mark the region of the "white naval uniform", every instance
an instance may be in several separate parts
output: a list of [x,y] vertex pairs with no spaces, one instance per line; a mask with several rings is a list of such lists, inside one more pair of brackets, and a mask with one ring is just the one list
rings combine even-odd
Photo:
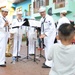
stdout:
[[[13,56],[17,56],[17,53],[18,53],[18,56],[20,56],[20,51],[22,40],[22,26],[20,26],[18,30],[18,28],[13,28],[14,32],[14,38],[13,51]],[[23,20],[14,19],[12,25],[12,27],[15,27],[18,23],[23,22]],[[18,51],[18,52],[17,52],[17,51]]]
[[44,43],[46,47],[45,48],[45,60],[46,58],[45,64],[50,67],[52,67],[52,60],[50,61],[47,60],[48,50],[49,52],[50,48],[54,43],[54,42],[56,35],[56,31],[54,21],[52,17],[48,15],[47,14],[45,18],[45,22],[44,22],[44,18],[41,18],[40,22],[41,20],[41,24],[43,22],[45,23],[43,24],[44,26],[44,31],[42,31],[42,25],[41,28],[41,34],[45,34],[46,35],[44,39]]
[[2,17],[4,16],[0,15],[0,65],[6,64],[5,63],[5,53],[7,44],[8,38],[8,30],[6,32],[5,29],[6,28],[9,29],[7,28],[9,27],[4,27],[5,21],[8,19],[4,18]]
[[58,20],[57,29],[59,28],[61,24],[65,23],[69,23],[71,22],[67,19],[69,18],[63,17]]
[[29,43],[28,46],[29,54],[34,54],[35,44],[34,43],[36,39],[36,33],[35,28],[30,26],[28,30],[28,39]]

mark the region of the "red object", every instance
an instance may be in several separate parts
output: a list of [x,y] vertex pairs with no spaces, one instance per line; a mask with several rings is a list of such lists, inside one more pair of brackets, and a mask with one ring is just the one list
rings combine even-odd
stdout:
[[43,48],[38,48],[38,50],[43,50]]

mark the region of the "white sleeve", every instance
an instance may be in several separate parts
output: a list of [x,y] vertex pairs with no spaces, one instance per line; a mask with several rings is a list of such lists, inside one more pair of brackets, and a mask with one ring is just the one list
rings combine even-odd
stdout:
[[0,20],[0,28],[3,28],[4,26],[4,24],[1,17]]

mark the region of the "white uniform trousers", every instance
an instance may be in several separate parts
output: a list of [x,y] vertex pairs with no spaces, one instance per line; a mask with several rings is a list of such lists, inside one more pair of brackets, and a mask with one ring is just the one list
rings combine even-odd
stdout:
[[34,54],[34,50],[35,48],[33,36],[29,36],[28,39],[29,43],[28,46],[29,54]]
[[52,59],[51,61],[47,60],[48,51],[49,51],[51,47],[54,43],[55,38],[56,34],[57,33],[53,33],[49,38],[47,37],[44,38],[44,42],[46,47],[45,48],[45,60],[46,58],[45,64],[50,67],[54,66],[53,65]]
[[0,31],[0,65],[6,64],[5,63],[5,33]]
[[9,35],[9,32],[5,32],[5,50],[7,48],[7,44]]
[[19,34],[19,37],[17,33],[15,33],[14,35],[14,39],[13,52],[13,56],[17,56],[17,52],[18,54],[19,57],[20,55],[20,51],[22,40],[22,34]]
[[34,54],[35,50],[34,52],[35,48],[35,41],[37,40],[34,40],[38,37],[36,37],[37,35],[34,27],[30,27],[28,33],[28,40],[29,44],[28,42],[28,48],[29,54]]

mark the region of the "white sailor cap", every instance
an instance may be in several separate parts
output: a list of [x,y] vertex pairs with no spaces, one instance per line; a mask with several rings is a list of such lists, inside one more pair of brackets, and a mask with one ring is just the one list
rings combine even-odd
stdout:
[[22,14],[22,11],[20,11],[15,14]]
[[6,8],[2,8],[1,11],[5,11],[7,12],[10,11]]
[[67,11],[65,10],[63,10],[59,13],[67,13]]
[[47,10],[46,9],[44,6],[42,6],[39,8],[39,12],[43,12]]

